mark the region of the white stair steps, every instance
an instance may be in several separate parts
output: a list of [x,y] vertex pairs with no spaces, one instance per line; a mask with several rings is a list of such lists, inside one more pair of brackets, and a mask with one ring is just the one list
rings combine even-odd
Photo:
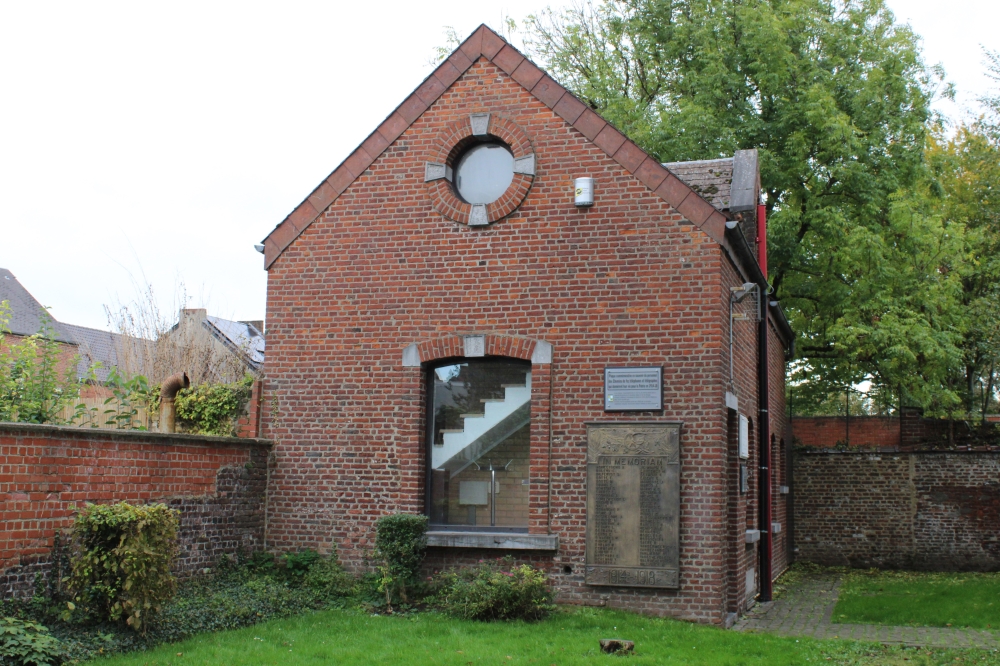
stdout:
[[432,453],[432,466],[436,469],[449,469],[452,477],[526,424],[530,418],[531,377],[528,372],[525,384],[504,384],[504,399],[481,399],[485,411],[481,414],[463,414],[463,430],[443,430],[443,444],[434,446]]

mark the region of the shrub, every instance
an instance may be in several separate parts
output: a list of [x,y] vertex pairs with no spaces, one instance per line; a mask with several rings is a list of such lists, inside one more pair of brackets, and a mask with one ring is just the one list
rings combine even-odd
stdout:
[[236,423],[250,397],[254,377],[248,373],[242,380],[229,384],[214,384],[206,383],[178,391],[175,402],[176,415],[181,425],[190,432],[209,435],[231,436],[236,434]]
[[305,549],[295,553],[289,552],[282,555],[279,559],[284,577],[291,583],[295,585],[301,584],[302,580],[310,570],[320,559],[320,555],[315,550]]
[[160,610],[161,604],[175,593],[176,583],[170,571],[177,549],[178,512],[160,504],[135,506],[122,502],[114,505],[88,505],[77,513],[73,529],[75,549],[69,586],[82,610],[88,616],[118,621],[124,618],[128,626],[137,631],[145,631],[151,618]]
[[318,558],[310,567],[303,577],[302,582],[303,586],[328,597],[336,597],[347,596],[353,593],[357,586],[357,581],[351,575],[344,571],[338,560],[335,549],[330,556]]
[[538,620],[548,615],[554,608],[546,574],[526,564],[515,566],[511,557],[479,563],[476,567],[448,571],[438,574],[436,582],[439,591],[434,602],[444,611],[459,618],[488,621],[521,619],[529,621]]
[[376,521],[375,557],[379,560],[379,591],[385,594],[387,606],[391,613],[393,599],[397,598],[404,603],[408,603],[407,588],[413,586],[418,579],[426,548],[426,532],[428,520],[426,516],[409,514],[393,514],[383,516]]
[[62,649],[59,641],[48,633],[48,629],[40,624],[4,616],[0,621],[0,664],[16,666],[46,666],[60,663],[62,654]]

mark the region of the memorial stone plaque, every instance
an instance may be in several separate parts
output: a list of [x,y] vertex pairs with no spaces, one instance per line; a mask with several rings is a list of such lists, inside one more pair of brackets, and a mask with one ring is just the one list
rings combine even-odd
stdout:
[[679,443],[680,423],[634,424],[592,424],[588,426],[587,527],[585,582],[590,585],[627,587],[677,588],[679,560]]
[[662,367],[610,367],[605,369],[605,411],[653,411],[662,409]]

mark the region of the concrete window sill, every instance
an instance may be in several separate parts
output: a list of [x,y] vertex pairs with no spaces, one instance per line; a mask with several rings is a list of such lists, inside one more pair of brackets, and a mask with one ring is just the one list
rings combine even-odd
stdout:
[[479,532],[453,531],[431,531],[427,533],[428,546],[437,547],[515,550],[539,550],[554,551],[558,549],[558,535],[545,535],[518,533]]

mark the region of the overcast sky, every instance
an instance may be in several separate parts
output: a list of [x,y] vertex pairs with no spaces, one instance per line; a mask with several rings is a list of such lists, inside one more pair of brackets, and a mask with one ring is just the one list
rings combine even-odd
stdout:
[[[252,249],[429,73],[432,49],[444,42],[443,25],[453,25],[464,38],[481,22],[497,25],[504,14],[518,19],[546,5],[537,1],[333,2],[0,2],[0,261],[62,322],[107,329],[103,305],[135,298],[133,283],[152,285],[164,310],[172,308],[181,283],[186,285],[191,306],[207,306],[214,314],[239,319],[264,318],[266,281],[262,256]],[[988,90],[980,45],[999,50],[1000,3],[977,0],[888,0],[896,15],[923,36],[926,61],[943,64],[959,92],[957,104],[942,104],[940,109],[954,116],[973,110],[975,98]]]

